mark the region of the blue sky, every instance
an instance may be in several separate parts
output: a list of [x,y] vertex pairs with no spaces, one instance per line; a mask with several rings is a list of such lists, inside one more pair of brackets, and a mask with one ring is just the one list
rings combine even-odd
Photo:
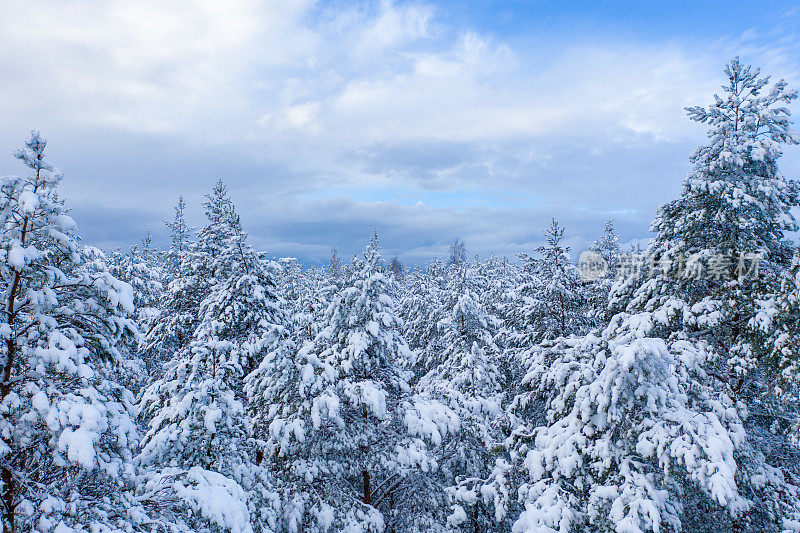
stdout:
[[[0,175],[21,171],[10,155],[33,127],[48,137],[51,160],[65,173],[64,193],[87,242],[106,248],[126,247],[151,230],[157,241],[167,242],[162,220],[169,217],[178,194],[185,195],[192,224],[201,225],[201,196],[221,177],[229,186],[254,245],[277,256],[296,256],[310,263],[325,262],[332,244],[347,254],[363,248],[373,227],[379,229],[386,252],[412,264],[445,252],[452,239],[463,238],[472,253],[509,255],[536,247],[551,216],[560,220],[576,253],[599,235],[606,218],[614,218],[624,241],[644,239],[657,206],[678,194],[691,150],[705,139],[703,128],[685,118],[683,106],[708,103],[721,83],[724,63],[735,55],[800,87],[800,10],[789,2],[545,2],[541,1],[339,2],[229,0],[108,2],[9,0],[0,19],[0,147],[10,156],[0,160]],[[781,169],[789,177],[800,174],[799,148],[788,147]]]

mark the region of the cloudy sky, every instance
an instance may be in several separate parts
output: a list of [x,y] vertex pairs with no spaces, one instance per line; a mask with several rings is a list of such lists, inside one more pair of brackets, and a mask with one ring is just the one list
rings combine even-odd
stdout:
[[[169,217],[179,193],[187,199],[192,224],[202,225],[201,198],[219,177],[227,183],[254,245],[276,256],[295,256],[313,264],[325,261],[334,243],[347,255],[363,247],[372,228],[378,228],[386,251],[413,265],[445,251],[450,241],[463,237],[471,253],[508,255],[536,247],[551,216],[563,222],[576,252],[599,235],[605,219],[613,217],[624,240],[645,238],[656,207],[677,195],[691,149],[704,141],[703,126],[688,121],[682,107],[708,103],[721,84],[723,64],[735,55],[800,88],[800,10],[788,2],[570,2],[523,0],[331,2],[231,0],[174,1],[4,0],[0,20],[0,155],[0,176],[22,172],[10,155],[33,127],[48,137],[50,158],[65,173],[64,192],[86,242],[106,248],[127,247],[149,230],[162,243],[167,237],[162,220]],[[800,176],[800,148],[789,147],[781,167],[787,176]]]

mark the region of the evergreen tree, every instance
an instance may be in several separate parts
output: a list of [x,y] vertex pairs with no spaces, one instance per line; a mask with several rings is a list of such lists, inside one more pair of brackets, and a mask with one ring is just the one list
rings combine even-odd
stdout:
[[536,249],[541,257],[535,258],[525,254],[519,254],[522,265],[523,281],[517,292],[517,302],[516,308],[510,317],[515,332],[511,334],[509,341],[512,346],[518,349],[525,349],[542,340],[580,333],[585,330],[588,324],[586,307],[587,295],[576,268],[570,261],[569,248],[562,245],[564,229],[553,219],[545,234],[546,243]]
[[344,268],[341,258],[339,257],[337,247],[333,246],[331,249],[331,253],[328,267],[327,272],[333,283],[336,284],[340,282],[343,274]]
[[368,531],[380,531],[392,517],[391,502],[403,477],[403,460],[396,449],[403,436],[400,399],[408,390],[408,374],[403,368],[411,354],[400,333],[401,324],[394,311],[392,279],[380,269],[377,237],[373,237],[361,261],[352,263],[350,282],[335,295],[325,314],[325,327],[312,341],[302,346],[282,345],[265,358],[260,367],[248,377],[247,391],[256,434],[263,439],[266,455],[279,480],[284,503],[281,526],[285,531],[324,531],[329,528]]
[[[164,375],[146,390],[141,400],[141,412],[149,427],[137,462],[151,472],[148,482],[152,487],[176,477],[186,483],[198,478],[230,492],[243,495],[237,507],[250,509],[239,523],[226,516],[201,516],[187,524],[192,528],[207,521],[222,529],[235,528],[247,531],[253,517],[258,527],[267,527],[275,518],[267,515],[262,521],[256,509],[274,497],[269,476],[255,462],[247,432],[248,419],[245,413],[244,378],[276,344],[283,335],[283,317],[272,276],[246,242],[246,236],[241,230],[237,214],[218,185],[207,204],[209,224],[201,233],[200,241],[205,243],[210,257],[199,258],[205,270],[213,273],[213,284],[200,305],[200,321],[189,344],[178,351],[165,367]],[[183,498],[181,502],[191,508],[194,500]]]
[[447,267],[436,257],[433,261],[429,262],[425,271],[415,270],[398,307],[398,315],[403,319],[403,334],[413,352],[415,376],[420,377],[436,366],[439,360],[439,356],[445,348],[440,328],[441,321],[445,319],[448,313],[444,301],[447,283]]
[[399,258],[395,255],[389,263],[387,269],[388,272],[392,273],[398,283],[402,283],[405,278],[405,269],[404,265],[400,262]]
[[219,261],[219,256],[227,238],[242,232],[225,185],[220,179],[207,197],[203,205],[207,222],[198,234],[196,242],[186,242],[186,227],[183,221],[183,210],[181,198],[177,209],[173,230],[171,255],[180,259],[177,269],[163,294],[159,318],[141,339],[139,350],[143,357],[160,362],[166,361],[188,345],[201,320],[198,310],[202,302],[209,293],[217,278],[225,280],[227,266],[224,261]]
[[137,441],[131,393],[114,380],[123,361],[116,344],[135,331],[132,287],[110,275],[101,252],[78,245],[75,222],[70,218],[57,192],[62,177],[44,157],[46,142],[35,130],[16,156],[30,170],[26,177],[5,177],[0,184],[0,202],[4,231],[0,256],[0,277],[3,286],[0,310],[2,381],[0,388],[0,435],[0,496],[4,531],[83,531],[87,528],[99,531],[127,531],[136,526],[138,513],[130,489],[133,471],[130,460]]
[[600,255],[606,263],[608,270],[608,277],[614,278],[620,256],[621,254],[621,248],[619,244],[619,237],[615,232],[613,218],[606,221],[602,237],[593,243],[590,249]]
[[[680,198],[661,207],[652,227],[657,235],[647,253],[651,258],[647,281],[634,293],[627,309],[651,314],[658,335],[670,339],[688,336],[707,345],[712,355],[703,366],[718,391],[738,401],[750,435],[759,434],[782,416],[747,417],[750,408],[761,412],[760,405],[773,402],[771,387],[765,387],[765,376],[774,376],[777,370],[770,349],[761,343],[760,331],[752,326],[760,311],[758,303],[781,291],[779,271],[789,266],[785,234],[798,228],[791,211],[797,204],[797,183],[784,178],[777,167],[783,144],[797,144],[800,138],[792,128],[786,104],[798,97],[782,79],[770,86],[768,77],[761,77],[759,69],[741,64],[737,57],[726,68],[725,94],[707,108],[695,107],[687,109],[691,119],[708,125],[709,142],[692,153],[693,170],[685,180]],[[755,523],[775,523],[777,508],[786,502],[775,494],[787,488],[771,475],[768,487],[753,485],[753,475],[765,475],[760,471],[773,468],[759,440],[750,437],[737,448],[739,490],[752,502],[753,509],[746,514],[732,510],[726,520],[734,530]]]
[[768,377],[774,381],[776,387],[773,391],[783,403],[793,403],[797,401],[800,390],[800,332],[800,252],[795,255],[789,268],[782,273],[778,290],[767,298],[759,301],[758,312],[750,321],[748,326],[762,333],[768,362]]
[[174,209],[174,217],[172,221],[164,221],[164,224],[171,230],[171,238],[170,247],[167,255],[169,263],[176,272],[180,264],[182,255],[190,244],[192,230],[188,225],[185,219],[185,209],[186,205],[183,196],[179,195],[177,203]]
[[564,340],[529,351],[528,372],[522,383],[530,388],[513,402],[518,413],[538,402],[545,404],[546,420],[542,426],[537,419],[525,415],[509,441],[514,469],[498,464],[504,475],[520,484],[518,490],[524,510],[516,520],[514,530],[569,531],[575,530],[612,531],[645,531],[680,530],[683,522],[681,493],[695,487],[717,505],[742,513],[749,504],[736,488],[736,449],[744,439],[744,428],[731,399],[697,378],[698,364],[708,354],[688,341],[669,345],[662,339],[644,337],[633,326],[635,318],[618,316],[602,334]]
[[449,258],[446,266],[459,266],[467,262],[467,254],[464,242],[460,239],[457,239],[450,245]]
[[657,234],[648,250],[649,261],[638,278],[642,284],[616,283],[612,300],[622,307],[602,333],[529,350],[529,373],[522,383],[534,392],[523,393],[514,405],[540,401],[545,407],[546,425],[521,424],[511,442],[512,457],[525,464],[520,493],[525,509],[514,527],[521,529],[576,529],[646,531],[669,529],[705,530],[710,520],[716,531],[777,530],[797,517],[797,490],[782,471],[770,463],[760,446],[758,420],[748,420],[748,405],[753,405],[769,356],[757,346],[751,327],[759,294],[768,294],[771,276],[758,277],[732,258],[784,257],[783,232],[796,227],[789,211],[795,202],[795,186],[778,174],[776,161],[782,144],[797,139],[788,126],[788,111],[778,105],[796,97],[781,81],[762,94],[769,81],[735,59],[726,69],[726,95],[708,109],[689,108],[690,118],[710,124],[709,143],[692,154],[693,170],[687,177],[680,198],[661,207],[652,227]]
[[587,291],[590,318],[597,322],[603,323],[604,319],[608,316],[609,294],[618,275],[619,267],[622,256],[619,239],[614,230],[613,220],[609,219],[606,223],[603,234],[600,238],[591,245],[590,250],[599,256],[601,265],[589,265],[598,269],[590,272],[595,279],[586,280],[588,284]]
[[477,297],[486,312],[500,320],[505,325],[512,317],[512,307],[515,301],[515,289],[521,285],[519,268],[509,262],[507,258],[498,259],[493,253],[484,261],[476,263],[475,280]]
[[[454,509],[446,522],[451,528],[472,531],[484,531],[496,525],[493,514],[484,501],[489,495],[480,493],[480,482],[490,474],[493,461],[493,452],[501,438],[502,403],[506,374],[501,370],[500,351],[493,341],[498,321],[485,311],[464,279],[452,288],[457,298],[447,319],[442,323],[444,352],[440,363],[423,377],[417,387],[420,395],[434,399],[446,406],[458,422],[458,430],[451,429],[443,443],[438,477],[445,490],[438,493],[448,493]],[[435,501],[436,494],[428,496],[429,503]]]
[[536,272],[542,283],[541,292],[537,301],[542,306],[533,313],[539,323],[538,329],[547,337],[563,336],[579,332],[585,324],[585,296],[576,268],[570,263],[569,248],[562,245],[564,230],[554,218],[545,233],[546,243],[536,250],[543,257],[536,262]]
[[[163,289],[163,285],[161,281],[163,273],[158,256],[151,248],[151,239],[148,232],[140,246],[133,245],[128,253],[123,253],[118,250],[113,253],[109,260],[109,270],[117,278],[131,285],[133,289],[133,299],[136,312],[137,329],[139,333],[148,331],[156,321],[160,313],[159,304]],[[126,341],[125,350],[129,358],[143,364],[151,371],[159,367],[160,362],[149,358],[144,361],[140,359],[138,352],[138,343],[139,339],[138,335]],[[133,390],[138,391],[139,385],[144,375],[133,379],[137,386],[127,385]]]

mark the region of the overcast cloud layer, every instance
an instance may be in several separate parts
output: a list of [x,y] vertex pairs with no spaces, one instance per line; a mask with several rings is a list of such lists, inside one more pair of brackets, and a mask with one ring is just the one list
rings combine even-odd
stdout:
[[[549,2],[425,2],[159,1],[117,2],[9,0],[0,17],[0,152],[0,175],[21,172],[9,155],[33,127],[48,137],[51,160],[65,172],[64,192],[87,242],[106,248],[126,247],[150,230],[160,242],[167,242],[163,223],[181,192],[190,206],[191,223],[201,225],[201,197],[219,177],[228,184],[254,245],[276,256],[295,256],[311,263],[324,263],[334,243],[346,254],[362,248],[372,228],[378,228],[388,252],[416,264],[444,251],[454,238],[464,238],[471,253],[511,254],[535,248],[550,217],[561,220],[576,251],[597,237],[606,218],[614,218],[624,240],[643,239],[657,206],[677,195],[691,149],[704,141],[703,127],[685,119],[684,106],[707,103],[722,82],[722,66],[735,54],[800,87],[800,12],[781,2],[694,7],[689,3],[638,11],[595,7],[591,14]],[[782,168],[791,178],[800,175],[800,150],[789,147]]]

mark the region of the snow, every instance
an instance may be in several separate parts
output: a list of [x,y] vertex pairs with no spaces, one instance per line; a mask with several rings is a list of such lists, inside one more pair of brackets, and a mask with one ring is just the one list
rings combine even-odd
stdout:
[[58,442],[58,446],[59,450],[67,452],[67,458],[71,461],[89,470],[94,467],[96,454],[95,449],[95,443],[99,437],[98,433],[83,428],[71,429],[67,428],[60,435]]
[[[172,488],[178,496],[184,500],[191,509],[220,529],[234,533],[252,533],[253,531],[246,502],[247,498],[245,490],[236,482],[218,473],[197,467],[193,467],[186,472],[185,478],[179,478],[173,483]],[[164,473],[174,474],[174,471],[169,470]]]
[[39,199],[37,195],[33,191],[29,190],[25,190],[20,193],[19,198],[19,203],[21,212],[25,214],[33,214],[39,206]]
[[49,409],[50,405],[47,395],[44,392],[40,391],[31,396],[31,405],[39,412],[44,414]]
[[218,408],[208,408],[205,413],[204,420],[204,424],[207,431],[211,434],[217,433],[216,424],[222,417],[222,410]]
[[456,432],[459,428],[460,419],[456,413],[447,406],[436,400],[417,396],[413,399],[413,403],[406,406],[404,421],[407,430],[410,435],[426,439],[436,446],[440,445],[446,436]]
[[26,257],[25,250],[17,243],[12,243],[10,248],[7,254],[6,258],[8,265],[18,271],[23,269],[26,263],[25,259]]
[[358,405],[364,405],[376,418],[381,419],[385,418],[387,411],[386,401],[387,395],[384,390],[371,380],[366,380],[354,383],[345,385],[344,393],[353,404]]

